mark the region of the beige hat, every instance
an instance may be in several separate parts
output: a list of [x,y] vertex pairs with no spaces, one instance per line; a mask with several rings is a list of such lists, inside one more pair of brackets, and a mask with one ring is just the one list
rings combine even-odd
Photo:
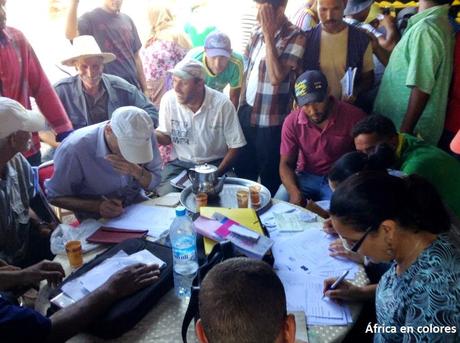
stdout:
[[103,63],[105,64],[114,61],[117,57],[112,53],[105,53],[101,52],[100,48],[97,43],[93,36],[87,35],[81,35],[83,36],[78,36],[73,39],[73,44],[71,49],[72,53],[71,57],[70,57],[60,62],[64,65],[69,66],[73,66],[78,59],[83,58],[94,57],[99,56],[103,58]]
[[205,78],[205,70],[203,65],[200,61],[184,59],[178,63],[173,69],[168,70],[168,72],[182,79],[186,80],[196,78],[204,80]]
[[123,106],[125,107],[120,107],[114,111],[110,120],[110,124],[113,132],[117,139],[120,151],[123,157],[128,161],[132,163],[139,164],[147,163],[153,160],[153,152],[151,139],[154,132],[153,122],[145,110],[139,108],[134,106]]
[[19,102],[5,97],[0,97],[0,139],[7,137],[13,133],[20,131],[34,132],[44,130],[46,129],[46,121],[42,114],[38,112],[25,109]]

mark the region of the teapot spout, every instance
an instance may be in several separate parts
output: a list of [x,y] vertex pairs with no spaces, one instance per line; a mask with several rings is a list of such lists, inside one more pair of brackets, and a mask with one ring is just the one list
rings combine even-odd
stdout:
[[225,180],[227,176],[225,173],[222,177],[220,177],[218,182],[215,188],[215,193],[218,194],[222,191]]

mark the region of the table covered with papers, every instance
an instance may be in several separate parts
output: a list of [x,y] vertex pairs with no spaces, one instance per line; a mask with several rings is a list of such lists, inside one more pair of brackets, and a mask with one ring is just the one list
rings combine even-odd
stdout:
[[[351,262],[330,257],[328,253],[328,245],[333,238],[326,235],[322,230],[322,222],[312,213],[302,208],[284,202],[273,200],[273,205],[260,216],[260,220],[267,228],[273,241],[272,251],[275,258],[275,269],[285,288],[287,299],[288,312],[295,313],[298,325],[306,322],[308,327],[308,342],[340,342],[352,326],[352,320],[356,320],[361,308],[359,304],[342,306],[322,298],[323,280],[328,277],[341,275],[345,270],[349,270],[347,278],[357,285],[362,286],[369,282],[362,266]],[[187,301],[176,298],[172,289],[155,306],[133,329],[112,342],[154,342],[158,343],[181,342],[181,323],[187,307]],[[79,334],[70,340],[70,342],[103,342],[103,340],[87,334]],[[66,255],[57,255],[54,261],[62,263],[67,275],[71,272]],[[89,261],[106,249],[102,246],[84,255],[84,263]],[[150,236],[158,238],[166,226],[162,221],[156,232],[148,227]],[[143,208],[134,208],[127,213],[127,217],[133,218],[141,212],[150,212]],[[125,225],[133,220],[128,218],[120,218],[110,226]],[[192,324],[188,334],[188,342],[197,342]],[[159,213],[163,211],[163,219],[170,214],[161,210],[154,210]],[[95,280],[83,280],[90,284]],[[118,256],[123,260],[127,256]],[[134,230],[138,225],[131,225]]]

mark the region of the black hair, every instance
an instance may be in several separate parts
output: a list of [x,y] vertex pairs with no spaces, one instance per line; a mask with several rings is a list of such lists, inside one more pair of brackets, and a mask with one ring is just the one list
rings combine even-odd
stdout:
[[208,273],[202,283],[199,298],[199,311],[205,334],[210,343],[232,343],[275,342],[281,331],[286,317],[286,301],[284,288],[279,278],[267,263],[246,258],[232,258],[217,265]]
[[339,185],[333,194],[331,201],[330,210],[331,215],[347,225],[351,225],[356,231],[364,231],[370,227],[376,230],[384,220],[394,220],[403,228],[416,231],[424,231],[436,234],[449,231],[450,227],[450,219],[439,194],[431,183],[425,179],[415,174],[402,178],[379,172],[365,172],[355,174]]
[[397,131],[395,126],[393,122],[388,118],[384,116],[378,114],[374,114],[364,118],[357,123],[355,125],[352,130],[352,137],[355,138],[361,134],[371,134],[375,133],[381,138],[390,138],[396,135]]
[[260,4],[264,4],[266,3],[271,5],[276,9],[280,7],[286,7],[287,5],[288,0],[253,0],[256,2]]
[[374,152],[368,155],[362,152],[355,151],[346,154],[336,161],[328,173],[328,177],[330,181],[335,182],[339,184],[355,173],[363,171],[378,171],[385,172],[395,161],[395,151],[387,144],[380,144],[375,148]]
[[443,5],[452,4],[453,2],[453,0],[431,0],[434,4],[439,5]]

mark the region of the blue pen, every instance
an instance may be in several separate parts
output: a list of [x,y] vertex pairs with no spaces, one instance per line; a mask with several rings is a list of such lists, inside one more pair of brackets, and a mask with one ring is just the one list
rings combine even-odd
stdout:
[[[340,284],[344,281],[350,270],[346,270],[330,287],[326,289],[326,293],[328,291],[337,289]],[[323,295],[323,299],[325,296],[326,295]]]

